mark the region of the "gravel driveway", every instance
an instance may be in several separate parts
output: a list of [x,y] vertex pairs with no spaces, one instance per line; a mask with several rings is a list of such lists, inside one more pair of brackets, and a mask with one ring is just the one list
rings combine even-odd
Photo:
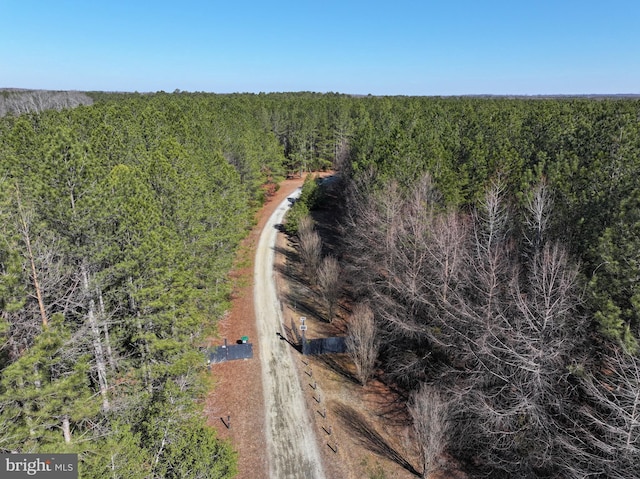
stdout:
[[266,431],[269,469],[271,479],[326,479],[315,435],[315,430],[311,423],[293,361],[291,346],[285,341],[280,339],[280,333],[284,334],[282,327],[283,320],[281,307],[277,298],[273,267],[275,242],[278,231],[275,226],[280,224],[293,199],[301,194],[299,189],[281,203],[267,222],[261,234],[256,253],[254,284],[254,297],[265,403]]

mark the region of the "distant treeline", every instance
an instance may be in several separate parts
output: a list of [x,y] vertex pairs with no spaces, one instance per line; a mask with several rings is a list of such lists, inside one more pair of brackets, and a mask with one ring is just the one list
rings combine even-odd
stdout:
[[93,102],[92,98],[85,93],[76,91],[25,90],[13,89],[0,89],[0,117],[7,115],[9,113],[16,115],[32,112],[41,112],[47,110],[60,110],[66,108],[73,108],[80,105],[91,105]]

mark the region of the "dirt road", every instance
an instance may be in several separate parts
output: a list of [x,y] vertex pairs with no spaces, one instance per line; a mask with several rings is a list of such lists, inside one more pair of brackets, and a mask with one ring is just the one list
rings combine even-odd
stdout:
[[[295,369],[290,345],[279,337],[282,332],[282,311],[277,298],[273,267],[274,257],[274,249],[277,233],[276,225],[280,224],[291,202],[287,198],[279,206],[267,222],[261,234],[256,251],[254,282],[254,298],[259,344],[266,419],[266,434],[269,470],[271,479],[326,479],[313,427],[306,408],[302,390]],[[300,193],[299,189],[289,198],[297,197]]]

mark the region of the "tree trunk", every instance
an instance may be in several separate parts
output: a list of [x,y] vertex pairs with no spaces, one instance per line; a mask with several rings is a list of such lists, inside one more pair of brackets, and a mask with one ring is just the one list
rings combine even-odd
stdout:
[[62,427],[65,443],[67,444],[71,443],[71,438],[70,421],[68,415],[64,415],[62,421]]
[[109,411],[110,407],[108,396],[108,384],[105,357],[100,332],[96,318],[95,307],[95,302],[90,292],[89,281],[89,275],[84,265],[82,269],[83,285],[85,294],[88,298],[88,305],[87,318],[91,333],[92,343],[98,376],[98,381],[102,398],[102,403],[103,411]]
[[148,342],[144,339],[142,322],[135,299],[132,294],[134,286],[132,277],[131,276],[127,279],[131,289],[129,296],[129,305],[131,310],[135,316],[136,320],[136,327],[141,338],[142,343],[141,352],[142,366],[144,377],[148,391],[152,394],[153,386],[148,362],[151,355]]
[[110,367],[112,372],[117,371],[117,366],[113,352],[111,346],[109,331],[107,323],[105,319],[106,317],[104,302],[102,292],[98,291],[97,293],[99,309],[99,314],[102,321],[102,327],[104,335],[107,358]]
[[39,308],[41,319],[43,329],[48,327],[48,319],[44,303],[43,296],[39,282],[37,272],[34,256],[31,243],[30,228],[30,219],[22,207],[19,191],[16,191],[16,196],[19,214],[20,225],[22,237],[27,250],[27,255],[30,265],[32,280]]

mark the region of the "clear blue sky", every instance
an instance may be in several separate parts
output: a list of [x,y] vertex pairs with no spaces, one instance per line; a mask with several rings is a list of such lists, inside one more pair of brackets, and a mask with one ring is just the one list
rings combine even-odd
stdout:
[[640,93],[640,0],[437,0],[313,0],[212,0],[208,1],[124,0],[0,0],[0,87],[122,91],[174,91],[244,92],[305,91],[402,95]]

